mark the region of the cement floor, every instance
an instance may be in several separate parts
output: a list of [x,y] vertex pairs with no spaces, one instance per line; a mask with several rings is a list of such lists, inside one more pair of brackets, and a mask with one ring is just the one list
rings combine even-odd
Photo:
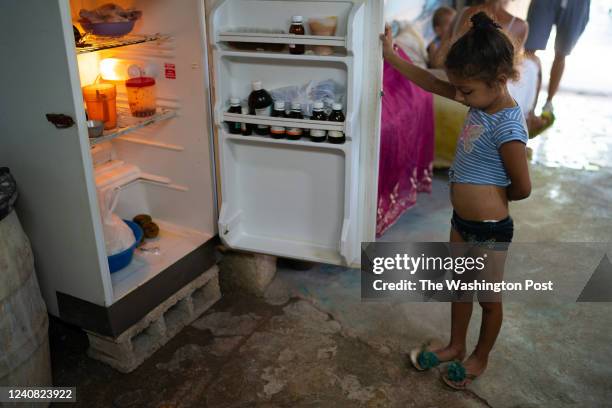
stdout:
[[[505,304],[505,321],[486,373],[466,392],[452,392],[440,383],[438,370],[421,374],[406,366],[405,352],[429,337],[446,341],[450,320],[448,304],[416,303],[361,302],[359,271],[331,266],[318,266],[306,272],[280,268],[264,299],[227,296],[131,374],[122,374],[86,357],[87,338],[79,331],[54,320],[51,327],[52,354],[55,385],[78,386],[79,406],[94,407],[432,407],[600,407],[612,404],[612,303],[567,303],[537,307],[522,303]],[[612,139],[608,133],[612,120],[606,99],[564,94],[556,104],[557,126],[528,144],[533,150],[531,169],[533,192],[528,201],[512,203],[516,242],[611,242],[612,232]],[[406,213],[381,241],[447,241],[451,211],[444,174],[435,177],[432,195],[420,195],[417,205]],[[473,347],[477,338],[480,313],[476,306],[467,344]],[[534,251],[527,253],[524,265],[532,265],[539,255]]]

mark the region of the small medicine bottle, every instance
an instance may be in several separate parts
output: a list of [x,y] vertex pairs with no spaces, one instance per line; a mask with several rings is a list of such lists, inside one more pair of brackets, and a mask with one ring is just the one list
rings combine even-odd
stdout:
[[[241,104],[239,98],[230,98],[230,108],[228,109],[228,113],[233,113],[242,114],[242,109]],[[242,134],[242,122],[231,122],[227,122],[229,133],[234,134]]]
[[[330,115],[328,120],[334,122],[345,122],[345,117],[342,111],[342,104],[338,103],[334,103],[332,107],[332,112]],[[341,144],[345,142],[346,138],[344,132],[340,131],[331,131],[331,129],[328,133],[328,142],[334,144]]]
[[[303,23],[303,16],[292,16],[292,23],[288,33],[298,35],[305,35],[305,29]],[[296,55],[305,53],[305,44],[290,44],[289,49],[291,54],[296,54]]]
[[[313,113],[310,119],[318,121],[326,121],[327,119],[323,109],[324,105],[322,101],[316,101],[313,106]],[[324,142],[326,139],[326,131],[321,129],[312,129],[310,132],[310,140],[313,142]]]
[[[294,119],[304,119],[301,110],[301,104],[295,102],[291,104],[291,111],[288,116],[289,118]],[[287,129],[287,139],[292,140],[299,140],[302,136],[303,132],[302,128],[293,127]]]
[[[271,116],[274,117],[279,117],[284,118],[286,117],[285,108],[285,101],[274,101],[274,109]],[[271,130],[270,133],[272,138],[277,139],[283,139],[286,135],[286,128],[282,126],[271,126]]]

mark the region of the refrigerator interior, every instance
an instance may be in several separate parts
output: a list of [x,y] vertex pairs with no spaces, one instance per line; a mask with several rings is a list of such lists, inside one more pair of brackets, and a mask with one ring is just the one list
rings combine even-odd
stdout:
[[[122,218],[131,219],[138,214],[150,214],[160,228],[159,237],[146,240],[143,246],[135,251],[134,258],[129,266],[111,275],[114,302],[118,300],[156,275],[216,235],[216,209],[214,180],[212,171],[210,137],[210,109],[205,42],[204,17],[201,2],[197,0],[182,1],[180,7],[170,0],[114,1],[125,8],[135,8],[143,12],[130,35],[160,34],[161,39],[138,44],[78,54],[78,67],[82,86],[93,83],[102,71],[106,78],[114,78],[117,89],[118,129],[109,131],[99,140],[93,139],[92,155],[95,175],[110,159],[137,166],[143,176],[122,185],[115,213]],[[129,112],[124,82],[127,77],[127,67],[134,64],[156,73],[157,115],[144,120],[132,118]],[[108,1],[71,0],[70,4],[74,24],[80,9],[94,9]],[[128,130],[121,134],[126,123]]]
[[[346,264],[352,263],[359,253],[356,222],[357,166],[359,149],[360,127],[354,125],[361,111],[363,59],[361,50],[351,45],[362,42],[363,20],[363,2],[357,1],[219,0],[212,11],[209,21],[209,34],[213,47],[213,68],[215,85],[214,110],[219,149],[222,201],[219,219],[219,235],[224,242],[234,248],[327,263]],[[308,120],[266,118],[227,113],[229,98],[240,97],[245,105],[253,81],[261,80],[265,89],[270,90],[293,85],[301,86],[310,81],[321,81],[332,79],[346,90],[342,99],[346,121],[342,123],[327,122],[314,124]],[[294,141],[257,135],[247,136],[229,134],[225,121],[229,120],[268,125],[278,123],[298,127],[345,131],[347,141],[343,144],[315,143],[304,138]],[[307,19],[337,15],[338,26],[334,36],[311,36]],[[292,55],[287,49],[259,50],[236,47],[236,43],[285,44],[294,42],[306,44],[306,54]],[[307,34],[299,37],[286,34],[293,15],[303,15]],[[316,55],[311,50],[314,45],[334,46],[332,55]]]

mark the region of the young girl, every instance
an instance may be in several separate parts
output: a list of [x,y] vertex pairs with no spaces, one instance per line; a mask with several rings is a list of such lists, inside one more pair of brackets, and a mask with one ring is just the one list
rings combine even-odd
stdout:
[[[395,54],[389,29],[382,36],[384,58],[405,76],[423,89],[462,103],[470,107],[457,147],[454,161],[449,172],[451,202],[454,210],[451,222],[450,243],[470,242],[479,244],[502,243],[501,248],[497,246],[491,261],[492,268],[502,272],[508,244],[513,237],[513,219],[509,216],[508,201],[528,198],[531,190],[526,153],[527,132],[522,112],[508,92],[507,81],[518,77],[514,64],[515,51],[512,43],[496,23],[482,11],[471,18],[472,27],[452,45],[445,59],[445,68],[449,82],[440,79],[400,58]],[[432,349],[426,346],[411,352],[411,360],[417,369],[424,370],[443,362],[458,360],[460,363],[451,363],[442,378],[447,385],[457,389],[463,389],[486,369],[489,356],[502,324],[502,303],[478,300],[483,310],[480,334],[476,348],[466,360],[466,335],[473,307],[473,302],[452,302],[450,343],[445,347]]]

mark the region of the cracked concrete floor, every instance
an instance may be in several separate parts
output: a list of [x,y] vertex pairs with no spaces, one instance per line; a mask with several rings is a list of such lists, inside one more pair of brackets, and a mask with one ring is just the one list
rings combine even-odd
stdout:
[[399,349],[361,337],[353,330],[344,326],[309,298],[293,297],[285,279],[277,279],[270,289],[268,299],[226,297],[211,310],[188,327],[131,374],[121,374],[103,364],[85,357],[87,339],[80,331],[55,320],[51,324],[52,353],[55,385],[77,385],[78,406],[93,407],[312,407],[435,407],[439,406],[470,407],[486,406],[485,402],[472,393],[455,393],[446,389],[437,379],[437,372],[421,374],[407,368]]

